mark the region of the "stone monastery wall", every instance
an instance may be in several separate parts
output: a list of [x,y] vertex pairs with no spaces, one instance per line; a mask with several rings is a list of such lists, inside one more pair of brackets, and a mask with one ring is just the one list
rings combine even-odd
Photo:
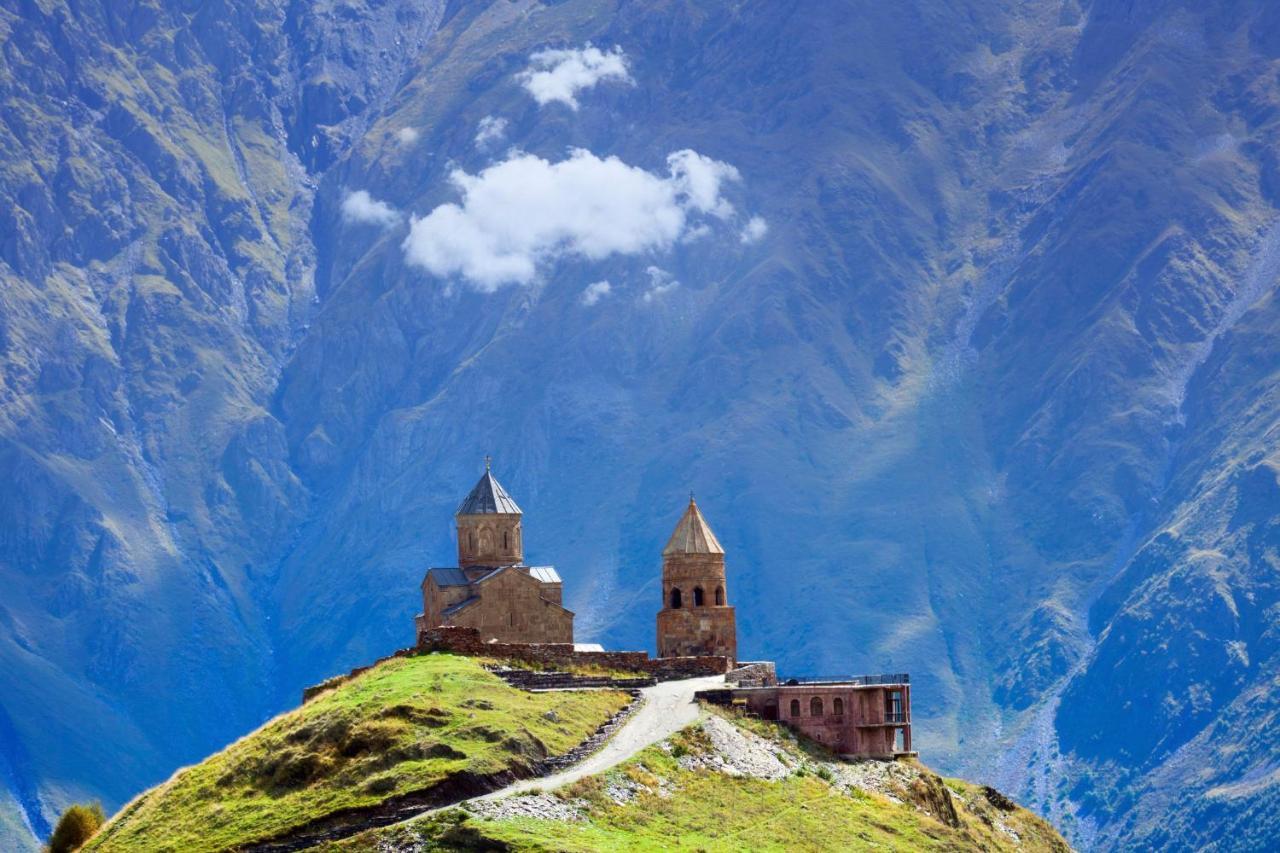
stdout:
[[646,673],[663,680],[723,674],[730,669],[730,661],[724,656],[696,656],[652,659],[643,651],[578,651],[569,643],[507,643],[482,641],[480,632],[473,628],[458,626],[440,626],[419,632],[418,651],[446,651],[469,655],[521,660],[526,662],[550,665],[597,666]]

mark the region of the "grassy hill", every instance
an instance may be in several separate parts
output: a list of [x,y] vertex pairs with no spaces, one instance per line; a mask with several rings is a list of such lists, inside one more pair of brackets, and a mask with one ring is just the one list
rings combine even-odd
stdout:
[[989,788],[940,777],[915,761],[844,763],[780,725],[725,715],[714,709],[707,719],[644,751],[617,768],[551,793],[536,792],[495,803],[471,804],[392,827],[376,830],[327,846],[326,853],[388,853],[394,851],[473,850],[548,853],[571,851],[688,849],[697,851],[978,850],[1068,851],[1068,847],[1049,824]]
[[[1061,840],[1048,824],[992,792],[956,780],[943,780],[916,762],[842,762],[781,725],[715,713],[612,770],[558,790],[451,808],[327,845],[333,851],[486,849],[542,850],[668,849],[674,844],[695,850],[836,849],[869,844],[881,849],[1065,850]],[[389,661],[319,696],[133,801],[86,848],[95,851],[213,851],[244,848],[340,814],[435,790],[447,802],[531,773],[538,759],[572,750],[629,701],[614,690],[534,694],[511,688],[468,657],[429,655]]]
[[185,769],[126,806],[86,848],[97,851],[217,851],[271,838],[341,810],[374,805],[405,794],[427,791],[459,780],[504,775],[528,776],[537,759],[568,752],[630,701],[626,694],[612,691],[537,694],[513,690],[474,660],[447,654],[389,660],[278,718],[197,765]]

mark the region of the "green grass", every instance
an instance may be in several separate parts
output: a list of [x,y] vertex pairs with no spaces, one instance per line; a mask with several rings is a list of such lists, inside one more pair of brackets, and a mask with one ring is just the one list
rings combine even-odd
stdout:
[[[780,781],[733,777],[716,771],[683,769],[678,757],[710,748],[704,734],[691,728],[672,739],[670,751],[654,746],[608,774],[586,779],[555,794],[582,807],[586,820],[567,822],[526,818],[496,820],[474,817],[459,809],[366,834],[322,848],[332,853],[378,850],[381,843],[417,844],[421,850],[508,850],[529,852],[622,850],[635,851],[820,851],[862,849],[893,851],[942,850],[1018,850],[1066,852],[1067,848],[1049,825],[1024,810],[1001,811],[987,801],[980,787],[949,779],[945,787],[961,797],[953,799],[961,826],[951,826],[921,811],[911,800],[912,792],[902,791],[901,801],[856,789],[845,790],[833,783],[825,764],[813,763],[816,753],[773,724],[733,720],[789,749],[798,770]],[[618,806],[605,791],[608,780],[624,776],[643,787],[637,798]],[[928,778],[940,789],[943,781],[929,773]],[[1018,834],[1020,846],[1000,825]]]
[[539,758],[569,751],[630,700],[623,692],[601,691],[535,694],[512,689],[472,659],[446,654],[391,660],[280,717],[198,765],[180,771],[167,782],[130,803],[85,849],[103,851],[213,851],[263,839],[343,808],[374,805],[390,797],[430,787],[462,772],[485,774],[526,769]]

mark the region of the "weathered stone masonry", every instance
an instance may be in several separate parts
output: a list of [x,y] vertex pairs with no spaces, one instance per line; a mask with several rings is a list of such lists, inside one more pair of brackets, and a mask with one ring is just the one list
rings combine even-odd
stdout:
[[417,647],[420,652],[442,651],[470,655],[524,661],[529,663],[557,666],[593,666],[649,674],[660,680],[667,680],[723,674],[729,669],[729,661],[721,656],[697,656],[653,659],[644,651],[579,651],[571,644],[486,642],[475,629],[458,626],[441,626],[420,632]]

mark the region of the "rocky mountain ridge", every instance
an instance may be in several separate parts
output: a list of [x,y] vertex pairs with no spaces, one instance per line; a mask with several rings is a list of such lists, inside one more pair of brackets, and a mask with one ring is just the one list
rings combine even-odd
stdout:
[[[273,2],[187,6],[157,0],[131,6],[29,2],[1,12],[4,153],[0,166],[0,471],[13,487],[0,492],[0,671],[0,829],[28,845],[67,801],[100,795],[113,806],[291,703],[299,687],[405,644],[422,568],[450,552],[449,512],[488,452],[525,510],[529,555],[559,565],[582,637],[640,649],[650,642],[660,539],[691,486],[725,543],[743,650],[770,650],[791,671],[912,670],[921,747],[936,765],[1014,792],[1088,849],[1140,844],[1262,838],[1275,797],[1270,719],[1276,661],[1277,365],[1275,123],[1280,21],[1267,3],[1206,7],[1172,0],[828,6],[601,2]],[[682,238],[610,254],[541,256],[534,280],[487,289],[461,275],[441,279],[405,253],[413,222],[451,205],[481,224],[455,175],[482,180],[517,149],[557,181],[572,150],[677,201]],[[525,85],[536,52],[590,46],[626,58],[626,76],[544,103]],[[698,211],[666,158],[684,150],[736,171],[715,188],[733,215]]]

